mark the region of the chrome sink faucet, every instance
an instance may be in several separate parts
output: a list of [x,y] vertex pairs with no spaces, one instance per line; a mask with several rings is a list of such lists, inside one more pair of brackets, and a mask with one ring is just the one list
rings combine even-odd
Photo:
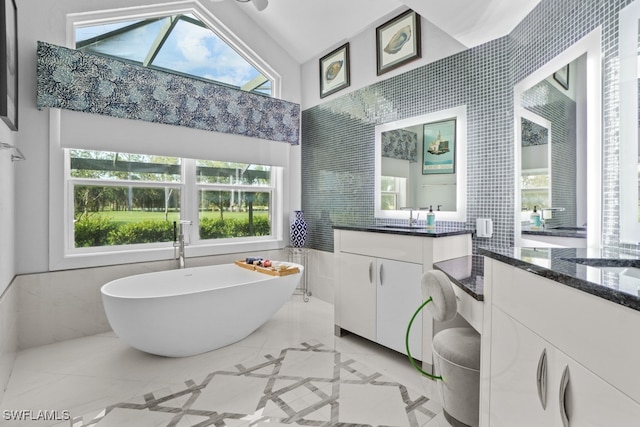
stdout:
[[185,268],[185,252],[184,248],[186,244],[185,241],[184,229],[184,225],[192,225],[192,221],[182,220],[179,223],[179,228],[177,228],[177,223],[178,222],[174,221],[174,257],[178,260],[180,269]]
[[[543,228],[546,228],[546,219],[550,219],[552,218],[553,212],[564,212],[566,208],[562,207],[550,207],[548,208],[541,208],[540,210],[541,220]],[[544,213],[546,212],[550,212],[551,213],[548,218],[545,218],[548,216]]]
[[415,218],[413,218],[413,211],[416,210],[412,207],[402,207],[399,209],[404,210],[409,210],[409,218],[408,223],[409,227],[412,227],[417,226],[418,223],[419,213],[417,214]]

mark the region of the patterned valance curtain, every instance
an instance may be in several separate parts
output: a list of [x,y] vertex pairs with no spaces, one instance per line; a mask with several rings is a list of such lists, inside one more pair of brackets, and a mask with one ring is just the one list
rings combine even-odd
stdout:
[[397,129],[381,133],[382,156],[385,157],[403,160],[407,160],[411,162],[417,162],[417,133],[401,129]]
[[548,129],[529,120],[525,118],[521,118],[521,142],[523,147],[539,145],[543,145],[548,143]]
[[130,119],[180,126],[276,141],[287,142],[293,145],[299,144],[300,106],[294,103],[162,71],[150,69],[120,60],[87,53],[38,41],[37,56],[37,109],[58,108]]

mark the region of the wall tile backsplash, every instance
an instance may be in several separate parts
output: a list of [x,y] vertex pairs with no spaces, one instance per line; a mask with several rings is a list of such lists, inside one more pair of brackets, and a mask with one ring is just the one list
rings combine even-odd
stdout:
[[604,133],[603,180],[603,241],[605,245],[619,245],[619,220],[618,207],[619,191],[618,164],[619,158],[618,123],[618,12],[632,0],[543,0],[509,35],[331,100],[302,112],[302,204],[310,229],[307,246],[326,251],[333,251],[333,234],[331,226],[335,223],[371,223],[374,219],[374,129],[376,125],[466,104],[468,117],[467,142],[467,226],[472,227],[478,217],[493,218],[494,234],[491,240],[482,239],[482,244],[513,245],[514,211],[513,86],[600,25],[602,29],[603,65],[603,129]]

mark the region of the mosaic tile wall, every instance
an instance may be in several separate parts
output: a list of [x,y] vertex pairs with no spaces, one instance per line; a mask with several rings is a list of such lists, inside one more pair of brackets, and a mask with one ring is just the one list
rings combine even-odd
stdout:
[[576,227],[584,224],[576,224],[577,212],[576,193],[577,189],[576,178],[577,173],[576,120],[576,103],[548,81],[544,80],[523,94],[523,106],[529,110],[551,122],[551,164],[552,184],[551,193],[552,207],[565,209],[561,212],[553,212],[553,218],[545,221],[546,225],[550,227],[563,226]]
[[[307,246],[326,251],[333,251],[333,224],[372,223],[374,216],[374,128],[379,124],[463,105],[467,105],[469,175],[482,178],[468,182],[470,218],[488,215],[493,212],[495,239],[506,243],[511,237],[506,233],[508,224],[513,221],[512,181],[513,171],[510,162],[506,162],[513,150],[508,135],[508,127],[512,126],[507,117],[512,108],[508,82],[503,77],[507,70],[507,38],[503,38],[380,82],[304,111],[302,115],[302,139],[303,207],[310,229]],[[478,185],[482,182],[510,182],[504,191],[496,192],[493,187]],[[505,205],[511,206],[508,210],[498,211]],[[493,164],[492,168],[483,167],[488,163]]]
[[490,244],[513,244],[513,218],[513,85],[537,69],[598,26],[602,26],[604,59],[603,64],[603,122],[604,126],[603,187],[603,232],[605,245],[617,245],[619,241],[619,190],[618,167],[619,158],[618,69],[618,31],[617,14],[632,0],[542,0],[538,6],[507,36],[337,98],[302,112],[302,206],[310,226],[309,247],[326,251],[333,251],[332,223],[372,222],[374,217],[374,126],[378,124],[466,104],[468,116],[468,168],[467,225],[471,227],[477,217],[491,217],[494,222],[494,234]]
[[300,124],[300,105],[293,103],[179,75],[151,69],[119,60],[53,45],[38,41],[37,56],[37,108],[57,108],[172,125],[298,144]]

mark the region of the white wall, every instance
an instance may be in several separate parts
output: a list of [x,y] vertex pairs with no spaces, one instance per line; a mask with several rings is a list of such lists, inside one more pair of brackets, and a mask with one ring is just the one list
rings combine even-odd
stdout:
[[[2,231],[0,241],[0,294],[1,296],[12,280],[15,274],[15,260],[14,256],[15,246],[15,214],[14,209],[15,203],[14,198],[14,176],[16,168],[24,166],[24,162],[11,162],[11,150],[0,150],[0,224]],[[0,122],[0,142],[15,145],[15,134],[10,131],[3,122]]]
[[[11,162],[11,150],[0,150],[0,225],[2,229],[0,241],[0,401],[9,378],[13,365],[17,348],[17,317],[16,313],[17,309],[16,286],[9,287],[15,275],[15,244],[14,177],[16,168],[24,166],[24,162]],[[0,142],[16,145],[16,134],[10,131],[4,123],[0,121]]]
[[[407,8],[402,8],[375,22],[358,34],[348,40],[344,40],[334,46],[328,46],[325,52],[302,65],[302,110],[307,109],[331,99],[370,85],[378,81],[384,80],[465,50],[467,48],[424,18],[421,19],[421,29],[422,57],[412,62],[379,76],[376,75],[376,28]],[[319,89],[319,58],[347,42],[350,42],[350,86],[325,98],[321,99]]]
[[[132,3],[143,6],[167,3],[175,7],[192,4],[196,0],[173,2],[150,0],[61,0],[52,1],[30,0],[17,0],[20,80],[19,87],[21,129],[18,135],[18,142],[27,159],[24,167],[16,168],[16,229],[19,236],[16,246],[16,271],[20,274],[48,271],[49,207],[49,112],[36,110],[36,54],[37,40],[67,46],[66,18],[68,14],[110,9],[130,8]],[[202,0],[201,5],[206,8],[232,32],[243,41],[266,62],[272,66],[282,79],[281,98],[293,102],[300,103],[300,66],[267,34],[260,30],[232,1],[216,2]],[[292,149],[293,164],[289,178],[292,183],[291,203],[295,206],[300,204],[300,191],[299,158],[299,150]]]

